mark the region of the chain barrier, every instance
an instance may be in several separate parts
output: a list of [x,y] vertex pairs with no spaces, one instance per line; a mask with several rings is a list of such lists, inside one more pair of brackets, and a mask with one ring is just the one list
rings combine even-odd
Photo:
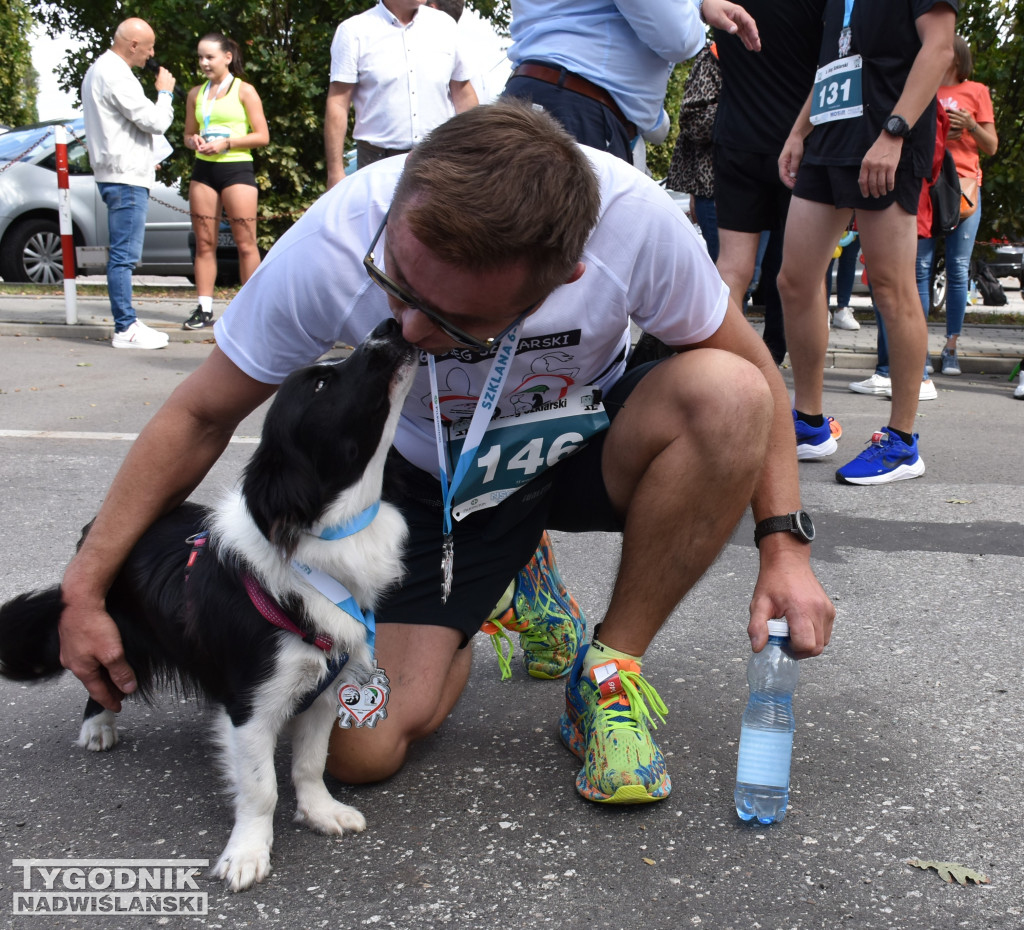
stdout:
[[50,127],[42,136],[34,140],[31,145],[17,156],[9,160],[7,164],[0,168],[0,175],[9,169],[15,164],[19,162],[34,149],[41,145],[49,136],[55,132],[55,127]]

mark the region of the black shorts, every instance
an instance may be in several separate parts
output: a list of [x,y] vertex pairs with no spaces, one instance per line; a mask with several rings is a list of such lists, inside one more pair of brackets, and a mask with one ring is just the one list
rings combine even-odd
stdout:
[[851,208],[857,211],[882,211],[896,202],[908,213],[916,217],[922,184],[921,179],[914,176],[910,160],[900,161],[896,172],[894,189],[881,197],[865,197],[861,194],[858,182],[861,166],[831,166],[802,163],[799,168],[796,184],[792,194],[806,200],[831,205],[837,208]]
[[213,162],[196,159],[193,165],[191,180],[205,185],[220,193],[227,187],[240,184],[257,188],[254,171],[253,161],[227,162]]
[[[411,465],[393,450],[387,464],[388,486],[400,488],[388,497],[401,508],[410,529],[404,559],[406,574],[400,587],[386,597],[375,612],[377,622],[435,625],[459,630],[467,641],[477,632],[520,569],[531,559],[545,528],[571,532],[621,531],[622,523],[613,508],[604,485],[601,460],[606,431],[594,436],[581,451],[557,463],[498,506],[473,513],[454,523],[454,583],[446,605],[441,603],[442,506],[440,480]],[[608,418],[613,419],[639,381],[658,363],[654,362],[630,370],[603,396]]]
[[777,155],[733,150],[717,144],[713,148],[713,160],[717,221],[720,229],[751,233],[784,228],[791,195],[790,191],[780,180]]

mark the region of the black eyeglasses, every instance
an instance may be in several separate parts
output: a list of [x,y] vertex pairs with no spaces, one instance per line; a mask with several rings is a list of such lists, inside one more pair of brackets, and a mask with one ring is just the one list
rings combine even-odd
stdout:
[[488,351],[501,341],[505,336],[539,305],[539,301],[525,310],[513,322],[494,337],[482,339],[470,335],[446,320],[436,312],[426,307],[416,298],[407,292],[375,264],[374,250],[387,224],[390,210],[387,212],[371,243],[363,263],[370,279],[388,294],[403,303],[423,314],[446,335],[461,344],[484,352]]

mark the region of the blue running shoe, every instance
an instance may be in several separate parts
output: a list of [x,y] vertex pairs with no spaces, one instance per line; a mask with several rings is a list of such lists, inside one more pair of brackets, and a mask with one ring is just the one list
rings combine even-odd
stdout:
[[793,410],[794,425],[796,433],[797,449],[797,457],[799,461],[812,461],[824,458],[834,453],[837,448],[836,438],[842,431],[838,424],[831,418],[826,418],[821,427],[814,427],[799,419],[795,410]]
[[909,446],[886,426],[881,431],[874,433],[867,449],[846,465],[836,471],[836,482],[859,485],[872,485],[919,477],[925,473],[925,465],[918,452],[918,434],[913,434],[913,443]]

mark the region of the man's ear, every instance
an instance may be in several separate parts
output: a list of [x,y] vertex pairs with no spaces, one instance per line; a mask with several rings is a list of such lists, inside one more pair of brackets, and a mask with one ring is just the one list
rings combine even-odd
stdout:
[[576,263],[570,277],[566,280],[566,284],[572,283],[578,280],[583,274],[586,269],[586,265],[581,261]]

